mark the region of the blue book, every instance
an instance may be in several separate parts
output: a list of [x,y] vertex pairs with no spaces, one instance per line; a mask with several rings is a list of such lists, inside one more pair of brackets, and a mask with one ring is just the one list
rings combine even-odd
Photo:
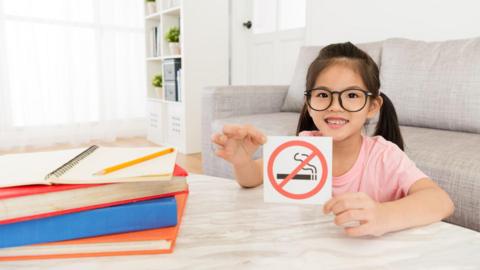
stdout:
[[3,225],[0,225],[0,248],[59,241],[119,233],[137,231],[157,228],[173,226],[177,225],[177,206],[175,197],[164,198],[97,209],[74,213],[27,221]]

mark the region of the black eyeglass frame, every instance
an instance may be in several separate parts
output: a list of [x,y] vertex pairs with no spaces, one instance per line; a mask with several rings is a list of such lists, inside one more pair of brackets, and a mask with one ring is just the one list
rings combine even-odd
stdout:
[[[359,88],[348,88],[341,91],[332,91],[324,87],[316,87],[318,88],[313,88],[305,91],[304,94],[306,98],[307,103],[310,108],[315,111],[324,111],[326,110],[332,105],[334,97],[334,94],[338,94],[338,100],[341,107],[345,110],[349,112],[357,112],[362,110],[366,105],[369,96],[370,98],[374,94],[366,90]],[[353,111],[347,109],[343,106],[342,99],[340,98],[343,92],[350,91],[352,90],[356,90],[360,91],[364,93],[366,97],[365,102],[361,108],[357,110]],[[314,90],[323,90],[329,92],[331,96],[329,105],[324,109],[320,110],[313,108],[310,103],[311,93]]]

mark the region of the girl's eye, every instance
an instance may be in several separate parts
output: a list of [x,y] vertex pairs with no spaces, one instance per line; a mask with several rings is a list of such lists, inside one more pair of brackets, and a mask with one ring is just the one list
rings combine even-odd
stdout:
[[349,99],[357,99],[362,97],[363,93],[361,91],[357,90],[350,90],[346,92],[345,91],[343,95],[344,95]]
[[319,91],[315,93],[314,96],[314,97],[321,98],[328,98],[329,96],[330,95],[326,92],[323,92]]

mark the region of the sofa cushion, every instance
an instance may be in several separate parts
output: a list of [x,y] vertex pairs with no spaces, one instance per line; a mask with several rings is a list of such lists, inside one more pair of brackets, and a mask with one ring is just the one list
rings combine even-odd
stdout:
[[393,102],[398,113],[400,124],[412,126],[417,126],[480,133],[480,38],[457,40],[439,42],[427,42],[402,39],[390,39],[384,42],[381,72],[382,89]]
[[480,135],[476,134],[424,128],[401,126],[401,130],[406,144],[406,153],[416,164],[421,170],[435,181],[450,195],[455,205],[455,212],[447,221],[479,231],[480,231],[480,177],[478,171],[480,167]]
[[[323,47],[319,46],[307,46],[300,49],[293,77],[282,107],[282,111],[289,112],[300,112],[304,103],[304,93],[305,89],[307,72],[310,65],[317,56]],[[376,42],[370,43],[357,44],[358,47],[367,52],[380,67],[381,57],[382,42]]]

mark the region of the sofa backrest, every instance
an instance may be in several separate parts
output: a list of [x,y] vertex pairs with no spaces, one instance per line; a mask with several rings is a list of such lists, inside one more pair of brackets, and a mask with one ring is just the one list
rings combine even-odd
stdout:
[[[306,77],[309,66],[318,55],[323,46],[305,46],[300,49],[293,77],[282,107],[282,111],[291,112],[300,112],[304,103],[304,93],[306,85]],[[372,43],[355,44],[360,48],[369,54],[379,67],[380,69],[382,42],[374,42]]]
[[380,76],[382,85],[381,89],[392,101],[396,109],[400,124],[404,125],[480,133],[480,38],[457,40],[438,42],[427,42],[404,39],[389,39],[384,41],[381,60]]

